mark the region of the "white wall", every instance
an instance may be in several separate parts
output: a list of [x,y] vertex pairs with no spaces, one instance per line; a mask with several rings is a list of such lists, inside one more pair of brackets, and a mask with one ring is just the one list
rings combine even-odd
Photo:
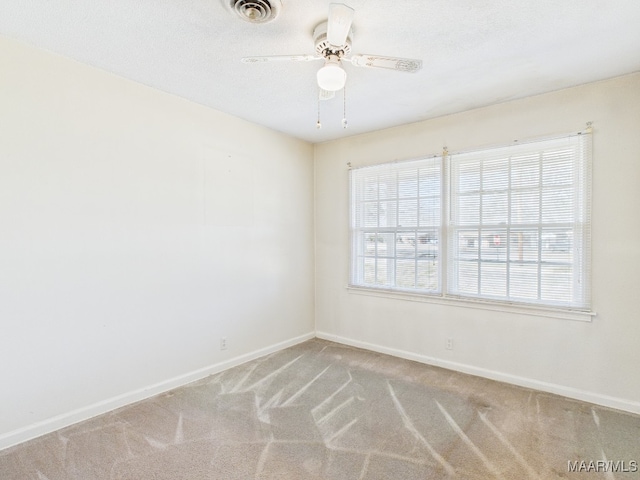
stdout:
[[[313,147],[308,144],[101,71],[0,37],[0,448],[150,394],[313,335]],[[221,336],[228,338],[228,350],[219,351]]]
[[[425,362],[566,395],[640,413],[640,347],[640,296],[638,289],[640,260],[640,75],[636,74],[606,81],[323,144],[316,147],[316,329],[319,336],[399,355]],[[445,145],[452,151],[509,143],[515,140],[562,134],[584,129],[590,120],[594,125],[593,210],[593,309],[598,313],[591,322],[574,321],[361,295],[347,291],[349,257],[348,218],[348,162],[358,166],[439,153]],[[454,338],[454,350],[445,350],[445,338]]]

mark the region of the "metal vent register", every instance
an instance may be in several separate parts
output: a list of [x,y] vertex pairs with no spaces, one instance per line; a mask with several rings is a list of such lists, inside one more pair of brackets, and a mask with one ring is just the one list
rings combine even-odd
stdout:
[[280,12],[281,6],[281,0],[230,0],[230,7],[244,20],[253,23],[265,23],[274,20]]

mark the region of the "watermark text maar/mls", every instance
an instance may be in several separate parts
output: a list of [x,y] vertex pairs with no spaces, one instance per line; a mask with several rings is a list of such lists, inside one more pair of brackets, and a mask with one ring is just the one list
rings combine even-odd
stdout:
[[630,461],[590,460],[579,460],[575,461],[568,461],[567,467],[569,472],[583,472],[606,473],[610,472],[615,473],[635,473],[639,471],[638,462],[634,460]]

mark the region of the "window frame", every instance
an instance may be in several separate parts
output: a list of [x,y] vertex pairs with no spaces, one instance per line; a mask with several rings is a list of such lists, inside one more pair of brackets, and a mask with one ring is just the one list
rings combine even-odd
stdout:
[[[444,226],[443,217],[444,165],[442,156],[432,156],[386,163],[351,169],[349,175],[350,199],[349,211],[350,227],[350,259],[349,286],[353,287],[395,291],[423,295],[442,295],[443,287],[442,251]],[[380,226],[381,213],[376,209],[376,226],[364,225],[357,225],[359,216],[366,217],[365,212],[361,212],[360,208],[370,203],[383,204],[396,204],[396,212],[393,218],[393,225]],[[435,263],[436,287],[428,290],[421,289],[415,285],[419,283],[419,264]],[[439,206],[437,225],[422,222],[420,214],[420,205],[422,200],[436,198]],[[414,264],[414,287],[398,286],[397,261],[409,262],[413,260]],[[433,169],[438,168],[438,181],[437,190],[432,189],[421,195],[420,186],[421,170]],[[416,202],[415,225],[402,225],[398,214],[401,201]],[[401,195],[399,175],[410,171],[416,174],[416,195]],[[378,280],[378,259],[393,261],[393,278],[385,282],[394,284],[389,286]],[[398,235],[412,236],[413,233],[413,255],[398,255]],[[393,255],[378,255],[378,235],[393,236]],[[390,171],[396,186],[389,189],[396,193],[380,197],[381,184],[380,177],[388,176]],[[374,176],[378,178],[376,185],[376,200],[357,190],[367,188],[364,184]],[[366,282],[366,259],[374,259],[374,282]],[[374,255],[367,255],[366,235],[376,235]],[[421,236],[428,238],[436,238],[437,252],[436,257],[429,255],[433,241],[420,241]],[[356,180],[354,171],[369,173],[362,178],[356,189]],[[363,197],[359,202],[355,201],[359,193]],[[357,262],[361,257],[365,263],[361,265]],[[357,276],[363,283],[353,282]],[[419,244],[426,245],[422,253]],[[428,272],[427,277],[432,278]]]
[[[472,155],[518,147],[531,144],[534,148],[544,149],[545,143],[578,136],[582,137],[579,164],[574,168],[581,168],[578,177],[580,184],[571,183],[571,195],[579,195],[583,206],[580,221],[583,235],[579,258],[572,258],[570,268],[580,270],[579,275],[583,290],[584,302],[580,305],[545,301],[539,299],[533,302],[510,298],[495,298],[479,295],[465,295],[451,288],[450,265],[453,261],[453,233],[457,227],[451,224],[452,204],[452,156],[445,148],[442,155],[433,155],[402,161],[388,162],[349,169],[349,221],[350,261],[348,290],[353,293],[389,297],[423,302],[453,304],[491,310],[506,311],[549,317],[589,321],[595,313],[591,311],[591,260],[590,256],[591,234],[591,180],[592,158],[591,144],[592,140],[591,129],[568,135],[541,138],[499,146],[480,148],[457,153],[454,155]],[[357,258],[354,249],[354,204],[355,200],[353,179],[354,171],[366,168],[390,166],[401,166],[406,163],[429,159],[440,158],[441,166],[440,233],[438,254],[439,280],[439,291],[433,292],[416,289],[405,289],[392,286],[382,286],[358,283],[354,273],[357,267]],[[541,262],[539,256],[535,265],[539,266]],[[510,202],[509,209],[514,205]]]

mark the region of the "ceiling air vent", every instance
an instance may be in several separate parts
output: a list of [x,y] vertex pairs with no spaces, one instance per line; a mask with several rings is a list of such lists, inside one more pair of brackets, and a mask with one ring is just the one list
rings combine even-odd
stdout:
[[281,0],[230,0],[230,7],[244,20],[253,23],[265,23],[274,20],[277,16],[281,8]]

